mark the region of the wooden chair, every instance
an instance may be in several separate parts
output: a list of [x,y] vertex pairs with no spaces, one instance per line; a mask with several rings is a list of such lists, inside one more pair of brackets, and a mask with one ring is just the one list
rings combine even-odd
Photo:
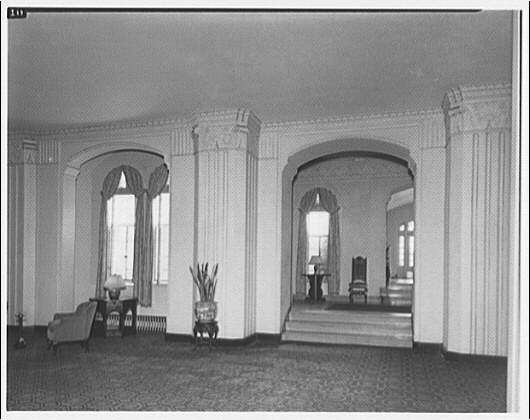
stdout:
[[367,281],[367,259],[360,256],[352,259],[352,280],[349,285],[349,297],[350,303],[353,303],[354,297],[356,295],[364,295],[365,305],[367,302],[367,296],[368,292]]

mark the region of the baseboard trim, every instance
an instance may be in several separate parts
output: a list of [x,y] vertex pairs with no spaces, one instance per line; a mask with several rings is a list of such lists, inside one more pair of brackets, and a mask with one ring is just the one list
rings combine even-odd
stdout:
[[443,352],[443,344],[441,343],[434,343],[418,342],[414,341],[413,344],[413,351],[417,353],[439,354]]
[[[33,326],[24,326],[22,330],[22,334],[32,335],[35,334],[46,334],[47,329],[47,325],[35,325]],[[7,333],[10,334],[18,334],[19,330],[19,327],[15,325],[7,325]]]
[[256,336],[256,340],[258,344],[275,345],[279,345],[281,341],[281,334],[260,333],[256,333],[255,336]]
[[494,363],[503,364],[507,364],[507,357],[505,356],[486,355],[468,354],[442,350],[442,354],[445,360],[452,361],[480,362]]
[[193,341],[193,335],[183,334],[169,333],[165,333],[165,341],[171,342],[175,342],[192,343]]
[[[230,347],[246,346],[251,344],[266,345],[278,345],[281,340],[281,335],[279,334],[256,333],[244,338],[235,339],[219,338],[217,340],[217,346]],[[171,342],[194,343],[194,339],[193,335],[169,333],[165,333],[165,341]]]

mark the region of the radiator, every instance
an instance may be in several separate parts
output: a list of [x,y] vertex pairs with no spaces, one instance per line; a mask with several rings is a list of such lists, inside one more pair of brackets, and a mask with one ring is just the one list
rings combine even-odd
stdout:
[[[137,331],[144,332],[149,332],[166,333],[166,316],[148,315],[137,315]],[[107,318],[107,328],[112,329],[118,328],[119,324],[119,314],[115,313],[111,313]],[[129,313],[125,318],[125,326],[132,326],[132,317]]]

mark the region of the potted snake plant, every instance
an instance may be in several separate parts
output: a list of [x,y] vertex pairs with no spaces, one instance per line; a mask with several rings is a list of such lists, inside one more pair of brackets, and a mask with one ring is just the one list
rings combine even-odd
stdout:
[[199,301],[194,302],[194,310],[195,316],[198,321],[203,323],[212,322],[215,320],[217,313],[217,303],[215,300],[215,294],[217,283],[218,264],[215,264],[210,275],[208,268],[208,263],[204,264],[197,264],[196,268],[189,267],[193,280],[199,292]]

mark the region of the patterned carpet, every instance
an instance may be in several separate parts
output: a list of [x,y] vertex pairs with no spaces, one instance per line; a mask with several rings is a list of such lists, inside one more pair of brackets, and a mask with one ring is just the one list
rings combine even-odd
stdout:
[[254,344],[242,347],[218,347],[209,351],[206,346],[194,350],[191,344],[168,342],[160,334],[92,339],[90,353],[85,353],[77,343],[60,347],[57,356],[47,350],[43,335],[25,336],[29,346],[19,351],[12,348],[16,337],[8,336],[7,373],[7,410],[35,410],[208,411],[247,411],[446,412],[504,412],[506,408],[506,364],[497,362],[446,361],[440,355],[415,353],[407,349],[285,344],[279,346]]

